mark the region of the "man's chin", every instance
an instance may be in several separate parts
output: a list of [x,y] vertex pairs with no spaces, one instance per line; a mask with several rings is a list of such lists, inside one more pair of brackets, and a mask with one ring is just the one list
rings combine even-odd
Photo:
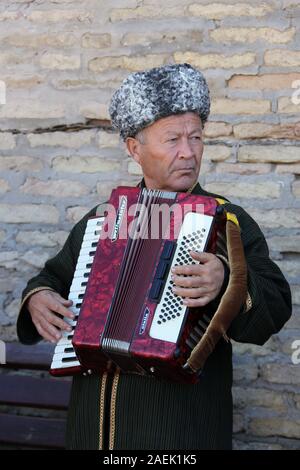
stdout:
[[176,192],[185,192],[192,188],[195,183],[197,182],[197,177],[196,179],[194,174],[193,177],[192,177],[188,175],[183,175],[179,178],[177,178],[173,181],[170,184],[169,190]]

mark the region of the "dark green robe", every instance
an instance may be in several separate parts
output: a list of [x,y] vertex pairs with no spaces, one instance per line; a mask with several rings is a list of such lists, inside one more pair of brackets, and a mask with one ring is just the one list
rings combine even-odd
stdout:
[[[186,385],[170,383],[164,380],[120,373],[119,377],[108,377],[104,388],[104,378],[96,375],[88,377],[78,376],[74,378],[70,403],[67,433],[67,447],[73,449],[98,449],[100,440],[100,448],[105,449],[183,450],[190,449],[230,449],[232,445],[232,351],[231,344],[222,339],[208,359],[199,383],[195,385]],[[257,224],[241,207],[228,203],[225,208],[237,215],[242,231],[242,236],[248,267],[248,289],[251,300],[250,306],[243,308],[229,329],[228,336],[236,341],[263,345],[273,334],[278,332],[291,315],[291,296],[289,286],[283,275],[275,263],[270,260],[266,241]],[[61,251],[52,259],[47,262],[40,274],[30,280],[23,293],[23,300],[30,295],[31,291],[42,286],[48,286],[67,298],[88,218],[96,213],[94,208],[74,227]],[[28,344],[36,343],[40,338],[31,320],[25,301],[21,309],[17,325],[18,334],[21,342]],[[217,196],[203,190],[198,183],[192,193],[210,196]],[[216,305],[212,302],[211,308],[215,309]]]

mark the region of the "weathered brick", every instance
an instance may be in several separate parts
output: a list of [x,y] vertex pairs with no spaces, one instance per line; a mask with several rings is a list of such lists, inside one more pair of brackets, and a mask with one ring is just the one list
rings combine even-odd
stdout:
[[217,99],[212,100],[211,111],[212,114],[263,114],[271,112],[271,104],[269,100],[262,100],[240,99],[217,98]]
[[93,59],[89,61],[88,66],[89,70],[96,72],[103,72],[107,70],[120,68],[125,69],[131,71],[139,71],[143,69],[148,69],[153,67],[157,67],[163,65],[167,57],[166,55],[158,54],[149,54],[144,56],[129,56],[107,57],[98,57]]
[[129,174],[142,176],[143,175],[141,166],[136,162],[134,160],[130,160],[128,164],[128,172]]
[[248,365],[242,364],[235,364],[233,368],[233,378],[234,382],[243,381],[253,381],[257,379],[258,375],[258,368],[256,364],[246,364]]
[[230,173],[246,175],[259,174],[265,174],[270,173],[271,169],[271,165],[269,164],[254,164],[244,163],[246,164],[240,163],[219,163],[216,167],[216,172],[219,173]]
[[213,3],[205,5],[196,3],[195,4],[191,4],[188,8],[189,13],[194,16],[202,16],[209,19],[218,20],[222,20],[224,17],[229,16],[237,17],[244,16],[249,16],[260,17],[265,15],[273,10],[272,6],[265,3],[261,5],[256,5],[252,6],[248,3],[239,3],[231,4],[225,3],[219,2],[221,3]]
[[28,134],[27,138],[29,142],[31,147],[44,146],[61,146],[67,148],[79,148],[84,145],[89,145],[94,135],[93,131],[83,130],[78,132],[58,132],[35,134]]
[[53,206],[49,205],[37,204],[0,204],[0,220],[4,223],[38,223],[53,224],[57,224],[59,219],[59,213],[57,209]]
[[270,408],[277,411],[282,411],[286,410],[286,404],[284,398],[281,393],[276,392],[271,390],[259,388],[253,388],[249,387],[245,388],[241,387],[233,387],[233,398],[235,405],[239,408],[243,408],[247,406],[254,406],[265,407]]
[[9,51],[6,52],[1,52],[0,55],[0,65],[4,66],[13,67],[19,65],[23,66],[28,65],[28,63],[34,64],[35,60],[35,56],[33,52],[20,54]]
[[267,239],[268,245],[270,249],[270,250],[284,253],[287,252],[296,253],[300,253],[300,236],[294,236],[288,235],[290,236],[274,236],[270,238]]
[[177,63],[187,62],[196,67],[201,69],[214,68],[223,68],[225,69],[245,67],[251,65],[255,63],[256,57],[255,53],[250,52],[241,54],[236,54],[229,56],[226,55],[213,53],[209,54],[201,54],[196,52],[190,51],[185,52],[174,52],[174,58]]
[[119,148],[120,144],[120,138],[118,134],[116,133],[111,133],[104,131],[99,131],[98,136],[98,146],[101,148]]
[[180,6],[168,7],[161,5],[156,4],[154,9],[153,5],[139,6],[135,8],[125,8],[113,9],[110,14],[110,20],[113,22],[144,18],[177,17],[182,15],[182,7]]
[[290,67],[300,67],[300,51],[296,51],[283,49],[272,49],[274,50],[269,50],[265,52],[264,56],[264,60],[265,64],[269,66]]
[[268,443],[259,442],[241,441],[234,439],[233,442],[233,450],[247,450],[256,451],[277,450],[282,450],[284,447],[278,444]]
[[51,53],[44,53],[40,59],[40,66],[45,69],[64,70],[70,70],[79,69],[81,64],[80,56],[71,55],[67,55]]
[[[293,385],[299,385],[299,365],[293,365],[292,363],[288,364],[280,364],[276,363],[266,364],[262,367],[260,372],[263,379],[269,382],[273,383]],[[291,352],[292,355],[292,349]]]
[[237,433],[242,432],[245,430],[245,416],[241,414],[237,413],[233,413],[233,433]]
[[17,119],[42,119],[59,118],[64,117],[65,113],[65,109],[63,104],[52,104],[49,102],[36,101],[27,99],[20,100],[16,100],[15,102],[9,102],[4,106],[0,107],[0,118]]
[[278,112],[282,113],[286,113],[299,114],[300,109],[300,105],[293,102],[292,100],[292,96],[288,97],[282,97],[278,99]]
[[0,156],[0,171],[4,170],[25,171],[37,171],[41,170],[43,166],[41,161],[37,158],[24,156]]
[[29,245],[33,246],[38,245],[48,247],[62,246],[66,240],[67,236],[68,236],[68,232],[63,231],[51,232],[45,232],[45,233],[38,231],[20,231],[16,237],[16,242],[26,244],[24,245]]
[[276,166],[276,170],[274,170],[278,173],[283,173],[300,174],[300,163],[295,163],[293,164],[288,164],[284,165],[284,164]]
[[82,106],[80,107],[79,111],[81,115],[88,119],[110,120],[110,117],[108,109],[109,105],[108,104],[92,102],[91,103],[87,102]]
[[116,171],[120,169],[120,163],[116,161],[109,160],[105,160],[98,156],[85,157],[81,156],[72,156],[70,157],[57,157],[53,159],[52,165],[55,170],[58,171],[74,173],[90,173],[107,172],[111,172]]
[[3,180],[5,179],[0,179],[0,193],[5,193],[9,191],[10,190],[10,186],[7,181]]
[[264,138],[287,139],[297,140],[300,139],[300,124],[298,123],[279,124],[275,125],[257,122],[250,123],[244,123],[238,124],[233,126],[233,132],[235,137],[239,139]]
[[17,265],[19,257],[19,253],[17,251],[13,251],[5,252],[7,251],[4,251],[0,252],[0,266],[6,269],[15,269]]
[[6,132],[0,132],[0,150],[10,150],[15,148],[16,146],[16,139],[14,135],[10,133]]
[[99,48],[99,49],[112,46],[111,45],[111,35],[106,33],[100,34],[85,33],[82,37],[81,42],[81,46],[84,48]]
[[288,29],[283,31],[277,29],[264,27],[262,28],[244,28],[240,27],[230,28],[223,28],[221,27],[210,32],[210,37],[214,40],[218,42],[224,43],[239,42],[248,44],[253,43],[259,40],[264,40],[271,43],[285,43],[290,42],[294,38],[296,30],[294,27]]
[[212,138],[219,137],[228,136],[232,134],[232,125],[224,122],[216,122],[208,121],[207,123],[206,121],[204,128],[203,135],[208,138]]
[[107,200],[111,193],[112,189],[118,186],[125,185],[130,185],[128,182],[124,183],[125,182],[121,181],[117,180],[119,181],[102,181],[98,183],[97,184],[97,194],[102,198],[104,198],[104,200]]
[[69,10],[56,9],[54,10],[36,10],[31,12],[27,17],[29,21],[39,23],[63,23],[68,21],[73,22],[77,21],[80,22],[90,22],[92,19],[92,13],[84,10],[69,9]]
[[293,438],[298,439],[300,434],[300,420],[294,417],[290,419],[283,417],[276,417],[264,416],[266,417],[255,418],[251,418],[249,424],[249,428],[250,432],[258,436],[282,436],[288,438]]
[[298,285],[290,285],[291,289],[292,296],[292,300],[293,304],[298,305],[300,305],[300,286]]
[[32,75],[23,73],[22,76],[18,77],[16,73],[14,76],[6,76],[3,78],[5,82],[8,89],[29,89],[37,87],[45,82],[45,77],[41,75]]
[[77,41],[76,36],[71,33],[59,33],[55,34],[13,34],[5,37],[0,40],[0,44],[17,47],[34,48],[36,49],[42,47],[70,47],[75,45]]
[[19,19],[21,17],[21,13],[18,11],[4,11],[0,13],[0,21],[10,21]]
[[283,163],[291,163],[299,161],[300,147],[295,146],[273,145],[264,146],[252,145],[247,145],[239,147],[238,158],[239,162],[250,162],[254,163],[258,162]]
[[43,268],[43,267],[45,263],[49,258],[49,253],[42,251],[44,252],[37,252],[30,250],[23,254],[20,258],[21,260],[29,265],[39,269]]
[[11,318],[16,319],[18,315],[19,311],[20,303],[20,299],[14,299],[13,301],[9,303],[5,310],[6,315],[7,315]]
[[63,180],[45,181],[41,181],[35,178],[28,178],[22,187],[20,188],[21,192],[33,194],[38,195],[42,195],[56,197],[60,198],[63,197],[77,197],[88,194],[90,190],[87,186],[82,183],[78,181]]
[[292,191],[294,196],[298,198],[299,196],[300,198],[300,181],[295,181],[292,185]]
[[267,89],[274,90],[291,89],[292,83],[296,80],[300,80],[300,73],[283,73],[279,74],[273,73],[275,74],[249,75],[236,75],[232,76],[228,82],[229,88],[254,89],[262,90]]
[[183,41],[186,47],[188,47],[190,43],[196,42],[197,44],[201,43],[203,39],[203,35],[202,31],[196,30],[189,30],[183,32],[179,31],[163,32],[152,32],[147,34],[137,33],[128,33],[123,36],[121,40],[121,44],[125,46],[133,46],[137,45],[141,46],[149,46],[155,44],[168,44],[177,43]]
[[223,194],[228,197],[249,198],[265,199],[272,198],[278,198],[280,195],[280,184],[273,182],[255,183],[234,183],[234,184],[227,182],[217,182],[215,183],[209,183],[205,184],[205,190],[209,191],[214,193]]
[[66,212],[66,219],[71,222],[74,223],[76,223],[89,212],[91,208],[90,208],[83,206],[76,206],[74,207],[68,208]]
[[224,161],[231,156],[231,148],[224,145],[205,145],[204,148],[203,156],[203,160],[218,162],[220,161]]
[[282,227],[287,229],[292,228],[300,228],[300,214],[297,213],[297,211],[288,211],[285,209],[274,209],[266,211],[261,210],[257,209],[249,208],[248,211],[261,227],[272,228],[278,228]]

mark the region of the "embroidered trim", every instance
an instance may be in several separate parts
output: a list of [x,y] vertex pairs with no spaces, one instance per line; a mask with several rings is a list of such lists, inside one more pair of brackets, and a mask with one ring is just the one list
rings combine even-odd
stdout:
[[117,369],[117,370],[114,376],[112,387],[111,397],[110,418],[110,425],[109,446],[109,450],[113,450],[114,449],[115,429],[115,422],[116,406],[116,402],[117,390],[120,373],[120,369]]
[[104,372],[102,376],[100,383],[100,406],[99,427],[99,450],[103,450],[103,434],[104,428],[103,430],[104,425],[104,421],[105,403],[105,396],[107,377],[107,372]]
[[245,303],[245,308],[244,312],[247,313],[252,307],[252,299],[248,291],[247,293],[247,297]]

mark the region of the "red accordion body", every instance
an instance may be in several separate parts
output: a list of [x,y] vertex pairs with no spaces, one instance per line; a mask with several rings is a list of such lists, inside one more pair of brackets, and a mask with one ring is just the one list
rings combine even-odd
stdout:
[[[115,208],[117,215],[108,214],[103,225],[103,233],[110,236],[101,236],[98,243],[73,339],[73,345],[77,356],[84,369],[95,371],[114,371],[117,366],[125,372],[152,375],[176,381],[193,383],[198,380],[197,374],[186,373],[183,367],[195,343],[195,337],[204,333],[199,325],[208,324],[204,320],[206,309],[188,309],[183,306],[182,299],[172,293],[172,282],[170,278],[170,267],[179,264],[191,264],[192,260],[188,254],[190,250],[197,250],[202,242],[205,230],[205,243],[199,251],[217,252],[217,243],[224,245],[224,234],[225,218],[218,209],[218,201],[213,198],[185,193],[169,193],[148,191],[137,188],[120,187],[113,191],[109,203]],[[171,208],[175,204],[181,209],[188,203],[189,210],[186,217],[193,217],[197,214],[205,215],[205,228],[197,226],[194,231],[187,225],[186,231],[181,233],[180,224],[189,219],[179,217],[176,211],[171,212],[169,233],[166,238],[163,227],[158,238],[123,238],[119,235],[126,232],[125,226],[135,225],[134,235],[140,230],[151,232],[153,216],[144,221],[140,211],[129,215],[127,209],[134,204],[143,203],[149,210],[155,203],[159,207],[164,204]],[[180,242],[183,248],[179,250],[175,233],[180,233]]]

